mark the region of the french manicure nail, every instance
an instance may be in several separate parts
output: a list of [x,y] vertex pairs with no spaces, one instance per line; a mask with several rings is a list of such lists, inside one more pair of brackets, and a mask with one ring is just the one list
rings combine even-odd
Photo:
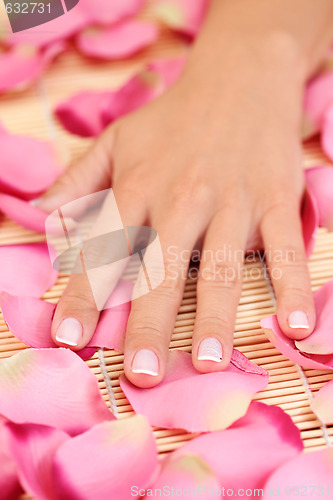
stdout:
[[220,342],[216,338],[212,337],[209,337],[202,340],[199,346],[198,353],[198,360],[205,360],[217,362],[222,362],[222,346]]
[[309,328],[309,324],[307,316],[305,312],[300,310],[299,311],[295,311],[291,312],[289,316],[288,321],[290,328],[295,329],[299,329],[297,328],[303,329],[307,329]]
[[158,376],[159,368],[159,362],[157,357],[155,353],[148,349],[140,349],[135,355],[132,364],[132,372],[136,374],[145,374],[153,376]]
[[58,328],[56,335],[56,341],[66,344],[70,346],[77,346],[82,336],[83,331],[81,323],[77,319],[73,318],[67,318],[63,320]]

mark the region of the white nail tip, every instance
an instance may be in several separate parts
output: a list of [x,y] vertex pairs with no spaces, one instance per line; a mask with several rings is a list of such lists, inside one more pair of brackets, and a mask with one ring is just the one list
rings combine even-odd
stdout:
[[303,311],[293,311],[289,316],[288,321],[289,327],[293,329],[308,329],[309,327],[308,319],[306,313]]
[[205,361],[222,362],[222,346],[220,342],[214,337],[209,337],[202,340],[199,346],[197,359],[200,361]]
[[56,335],[56,339],[57,341],[70,346],[74,346],[73,347],[78,345],[78,343],[76,342],[71,342],[73,341],[66,340],[57,336]]
[[158,376],[158,372],[152,371],[154,370],[142,369],[132,369],[132,373],[137,374],[145,374],[153,376]]
[[135,355],[133,359],[132,366],[132,373],[137,374],[142,374],[154,376],[158,376],[159,372],[159,363],[158,358],[154,352],[148,349],[140,349]]

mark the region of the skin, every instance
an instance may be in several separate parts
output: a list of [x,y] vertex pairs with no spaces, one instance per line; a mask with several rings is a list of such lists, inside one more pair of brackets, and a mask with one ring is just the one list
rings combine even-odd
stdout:
[[[124,225],[150,225],[158,231],[164,255],[166,275],[162,284],[155,290],[133,302],[126,335],[124,364],[127,377],[137,386],[150,387],[160,383],[165,372],[169,343],[182,297],[188,259],[198,240],[202,241],[202,258],[197,286],[197,314],[193,335],[193,364],[201,373],[222,370],[228,366],[232,350],[235,318],[241,290],[239,271],[243,263],[242,250],[265,247],[277,301],[277,316],[281,328],[288,337],[299,339],[307,337],[315,327],[315,313],[301,229],[300,212],[304,186],[300,129],[304,85],[323,60],[333,34],[333,0],[250,0],[214,0],[204,26],[195,44],[184,72],[178,82],[161,97],[107,129],[86,156],[70,168],[42,198],[39,207],[50,212],[68,201],[112,186]],[[77,318],[83,327],[83,337],[74,350],[84,347],[93,335],[99,318],[86,275],[72,275],[56,309],[52,329],[53,339],[63,318]],[[134,353],[143,348],[152,350],[158,357],[159,371],[157,376],[132,373]],[[198,361],[199,342],[213,336],[221,342],[223,350],[222,362]],[[293,311],[304,311],[308,320],[309,328],[290,328],[288,318]],[[218,250],[226,244],[234,251],[231,259],[218,259]],[[179,258],[171,263],[170,246]],[[229,278],[234,269],[237,277]]]

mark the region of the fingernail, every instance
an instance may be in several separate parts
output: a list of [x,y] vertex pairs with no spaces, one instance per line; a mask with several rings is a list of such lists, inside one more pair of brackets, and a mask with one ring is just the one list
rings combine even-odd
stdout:
[[77,346],[82,336],[83,331],[81,323],[77,319],[73,318],[67,318],[63,320],[58,328],[56,335],[56,340],[62,343],[72,346]]
[[305,312],[303,311],[292,311],[289,316],[288,321],[290,328],[296,329],[298,328],[303,329],[307,329],[309,328],[309,324],[307,316]]
[[35,206],[37,206],[42,200],[42,199],[40,196],[39,198],[33,199],[29,201],[30,205]]
[[138,374],[145,374],[154,376],[158,376],[159,368],[159,363],[156,354],[152,351],[148,349],[141,349],[136,353],[132,363],[132,372]]
[[221,362],[222,358],[222,345],[217,339],[212,337],[209,337],[202,340],[199,346],[198,353],[198,360],[207,360],[217,362]]

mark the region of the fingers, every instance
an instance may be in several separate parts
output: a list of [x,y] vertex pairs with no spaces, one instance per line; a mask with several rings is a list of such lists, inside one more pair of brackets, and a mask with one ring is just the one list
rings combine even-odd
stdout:
[[229,365],[233,347],[234,327],[238,303],[241,291],[243,262],[248,230],[248,223],[245,216],[237,210],[227,208],[222,212],[218,213],[212,221],[208,229],[204,242],[197,289],[197,313],[193,335],[192,357],[194,366],[201,372],[207,372],[223,370]]
[[154,224],[159,236],[163,252],[165,271],[165,277],[161,285],[147,294],[133,301],[126,333],[124,367],[127,378],[134,384],[140,387],[151,387],[158,384],[162,379],[165,372],[169,345],[179,307],[181,303],[191,252],[199,235],[203,222],[200,217],[193,223],[194,217],[188,217],[181,213],[175,212],[169,216],[167,221]]
[[262,219],[261,228],[270,274],[277,300],[277,317],[281,329],[289,338],[300,339],[305,338],[313,331],[315,324],[315,312],[310,279],[305,252],[298,206],[284,202],[273,206]]
[[[77,350],[81,349],[89,343],[95,331],[101,311],[122,273],[123,267],[116,262],[98,267],[98,259],[95,267],[90,270],[85,270],[86,256],[83,249],[80,256],[84,272],[80,274],[72,274],[56,308],[51,331],[52,337],[56,344]],[[137,202],[133,195],[129,196],[125,191],[115,192],[117,203],[117,210],[121,215],[124,225],[139,225],[145,220],[145,206]],[[122,228],[122,222],[117,216],[115,212],[115,205],[112,190],[104,203],[98,219],[94,226],[92,236],[106,234],[110,231]],[[102,255],[110,253],[114,250],[107,245],[105,249],[100,247],[91,250],[103,261]]]
[[101,135],[90,150],[79,160],[71,165],[61,177],[45,192],[41,198],[35,201],[36,206],[42,210],[50,213],[62,205],[91,193],[101,190],[109,188],[111,184],[111,159],[112,137],[111,129],[108,129],[105,133]]

